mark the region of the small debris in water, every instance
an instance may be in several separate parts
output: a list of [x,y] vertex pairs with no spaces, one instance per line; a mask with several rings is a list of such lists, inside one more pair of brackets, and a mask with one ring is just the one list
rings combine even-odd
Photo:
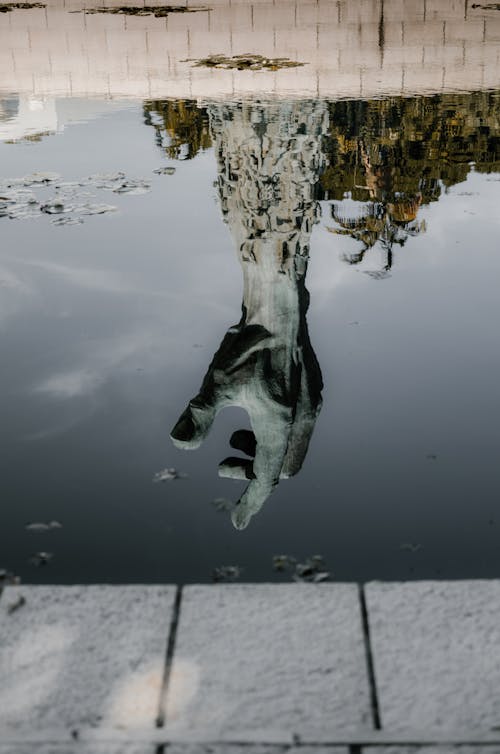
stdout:
[[29,175],[24,176],[21,180],[24,186],[28,187],[31,186],[35,186],[43,184],[49,184],[61,178],[60,174],[53,172],[36,172]]
[[112,7],[90,8],[74,11],[70,11],[70,13],[99,14],[117,14],[141,16],[145,16],[152,15],[157,18],[166,18],[169,14],[178,13],[206,12],[211,9],[207,7],[195,7],[189,8],[185,6],[161,5],[163,6],[124,6]]
[[212,572],[212,580],[217,583],[218,582],[232,582],[239,578],[241,574],[241,569],[237,566],[219,566],[221,567],[214,568]]
[[33,565],[37,567],[44,566],[48,564],[53,558],[53,553],[42,551],[36,553],[30,558],[29,562]]
[[73,211],[73,207],[70,205],[65,205],[60,199],[56,198],[39,206],[41,211],[47,214],[61,214]]
[[153,172],[156,174],[161,175],[171,175],[175,174],[177,168],[169,166],[165,166],[154,170]]
[[330,576],[329,572],[325,570],[325,565],[323,557],[319,555],[314,555],[306,560],[304,563],[297,563],[295,567],[295,571],[292,575],[293,580],[299,582],[320,583],[329,580]]
[[180,479],[185,479],[188,475],[184,473],[179,472],[174,468],[166,468],[154,474],[153,478],[153,482],[156,483],[170,481]]
[[401,544],[400,545],[400,549],[415,553],[421,550],[423,546],[419,543],[403,543]]
[[10,572],[5,569],[0,569],[0,591],[3,586],[10,585],[18,585],[20,582],[20,577],[16,576],[11,572]]
[[434,454],[431,453],[426,455],[426,458],[430,460],[437,460],[438,455]]
[[20,608],[26,604],[26,599],[23,595],[19,595],[16,601],[10,603],[7,607],[7,613],[10,615],[17,611]]
[[0,13],[7,13],[16,10],[42,9],[46,7],[46,5],[42,3],[37,3],[14,2],[10,3],[0,4]]
[[135,195],[147,193],[151,190],[151,184],[143,178],[127,178],[124,172],[120,172],[105,174],[95,174],[88,177],[85,181],[99,189],[112,191],[115,193],[125,194],[124,193]]
[[62,217],[57,217],[51,220],[51,223],[56,226],[69,225],[69,226],[74,225],[83,224],[83,219],[78,217],[66,216],[60,216]]
[[364,273],[372,278],[376,280],[381,280],[386,279],[391,277],[390,273],[386,272],[388,271],[383,271],[379,270],[371,271],[365,270]]
[[60,190],[72,192],[84,185],[82,182],[74,181],[64,181],[62,182],[57,182],[54,186],[55,190]]
[[359,321],[352,321],[347,324],[351,325],[359,325]]
[[80,207],[78,211],[83,215],[90,215],[103,214],[116,211],[118,209],[116,206],[107,204],[87,204]]
[[274,555],[273,558],[273,567],[275,571],[283,571],[293,567],[296,565],[296,559],[290,556],[286,555]]
[[257,54],[250,53],[231,56],[226,56],[222,54],[211,55],[205,58],[197,59],[187,59],[180,62],[192,62],[194,67],[203,67],[230,70],[232,69],[257,71],[264,70],[276,71],[281,69],[295,67],[304,66],[305,63],[290,60],[289,58],[270,58]]
[[51,530],[58,529],[62,529],[62,524],[58,521],[55,520],[47,522],[31,522],[25,525],[25,529],[32,532],[39,533],[43,533]]
[[114,193],[135,195],[139,195],[147,193],[151,190],[151,186],[148,182],[141,179],[130,179],[122,182],[114,188],[112,189]]
[[[19,219],[34,219],[49,215],[54,216],[51,221],[55,226],[83,224],[83,216],[101,215],[117,211],[118,206],[92,201],[97,196],[87,189],[112,191],[119,194],[138,195],[151,191],[151,183],[143,178],[128,178],[124,172],[119,171],[114,173],[96,174],[78,181],[60,181],[60,174],[53,172],[37,172],[20,178],[0,179],[0,218]],[[39,200],[32,189],[43,190],[49,188],[58,191],[52,198]]]
[[305,563],[298,563],[294,557],[287,555],[275,555],[273,558],[273,568],[277,571],[290,571],[293,580],[297,582],[320,583],[331,579],[331,573],[325,569],[325,563],[324,558],[320,555],[314,555],[306,559]]
[[213,500],[212,503],[216,510],[222,512],[231,512],[235,506],[234,502],[226,498],[221,497]]

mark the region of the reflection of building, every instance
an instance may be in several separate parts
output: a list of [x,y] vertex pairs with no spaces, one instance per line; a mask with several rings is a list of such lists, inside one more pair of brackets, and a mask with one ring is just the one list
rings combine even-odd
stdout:
[[0,141],[4,141],[39,140],[44,136],[60,132],[70,123],[89,120],[113,110],[124,106],[123,102],[100,100],[64,99],[55,99],[51,97],[11,97],[0,98]]
[[54,99],[41,99],[30,97],[12,97],[0,99],[0,141],[17,141],[25,139],[37,140],[43,135],[56,132],[58,128],[57,115]]
[[398,246],[402,247],[410,236],[416,235],[425,229],[425,223],[417,221],[417,214],[421,199],[420,195],[412,200],[401,198],[389,203],[373,201],[363,202],[353,202],[351,198],[331,203],[331,214],[338,227],[329,228],[334,234],[350,236],[360,243],[360,247],[355,253],[343,256],[344,260],[350,264],[357,264],[364,259],[366,252],[375,247],[379,247],[382,253],[382,269],[374,275],[380,278],[392,268],[393,258],[393,247]]
[[375,198],[384,201],[396,201],[397,197],[420,197],[423,204],[437,200],[442,189],[465,180],[473,164],[475,170],[482,172],[500,170],[500,93],[484,92],[445,94],[431,97],[393,98],[382,100],[335,102],[330,105],[331,139],[328,151],[329,165],[322,178],[322,185],[329,198],[340,200],[347,191],[355,200],[364,201]]
[[251,459],[229,458],[221,464],[220,475],[248,479],[248,485],[232,513],[233,524],[244,529],[253,514],[258,512],[280,479],[296,474],[302,466],[321,403],[322,378],[320,368],[310,343],[306,320],[309,298],[305,285],[311,231],[318,218],[317,192],[320,176],[326,165],[322,138],[328,128],[327,106],[322,100],[291,103],[260,104],[256,103],[210,104],[208,110],[218,170],[218,189],[222,212],[235,242],[243,274],[242,320],[228,330],[205,376],[200,392],[188,405],[172,432],[173,441],[182,447],[196,448],[207,433],[218,411],[229,404],[243,407],[249,415],[252,431],[238,431],[231,439],[232,446],[250,455]]
[[198,107],[196,102],[189,100],[162,100],[158,101],[145,101],[144,106],[144,113],[145,123],[154,127],[158,146],[164,149],[170,158],[181,159],[191,159],[201,150],[211,146],[211,140],[209,130],[208,115],[205,108]]
[[449,94],[426,97],[332,103],[329,108],[331,125],[328,151],[329,165],[322,177],[322,186],[326,197],[333,200],[331,210],[335,226],[329,229],[336,234],[352,236],[359,244],[357,250],[344,258],[353,265],[361,261],[368,250],[378,246],[382,253],[382,269],[375,273],[378,277],[391,268],[393,247],[404,245],[408,237],[420,233],[426,226],[418,219],[418,210],[424,204],[437,200],[443,190],[465,180],[471,169],[484,172],[500,169],[500,96],[496,93],[477,92],[465,94]]
[[[465,180],[470,171],[487,172],[500,170],[500,92],[473,92],[422,97],[342,101],[322,104],[328,111],[328,127],[324,123],[318,131],[304,129],[311,139],[316,138],[323,157],[320,186],[314,188],[318,197],[331,200],[331,212],[335,225],[329,228],[334,234],[350,236],[359,242],[359,248],[343,258],[352,265],[360,262],[371,248],[378,247],[382,253],[382,268],[375,276],[380,276],[391,268],[393,248],[403,246],[408,238],[425,230],[425,225],[418,217],[420,207],[437,199],[449,187]],[[145,122],[155,126],[158,144],[172,157],[191,157],[210,144],[208,121],[210,112],[212,131],[223,144],[223,156],[228,148],[221,135],[233,116],[233,108],[198,107],[194,101],[150,101],[145,104]],[[224,208],[230,200],[225,191],[220,198]],[[225,134],[224,139],[231,140],[237,126],[231,126],[231,134]],[[268,132],[278,120],[271,118],[266,126]],[[220,164],[219,183],[225,173]]]

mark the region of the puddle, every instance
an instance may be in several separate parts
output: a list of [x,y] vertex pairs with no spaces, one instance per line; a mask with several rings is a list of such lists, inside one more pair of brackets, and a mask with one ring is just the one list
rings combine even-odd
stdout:
[[[380,15],[380,3],[338,5],[278,3],[267,16],[264,7],[224,1],[208,6],[121,6],[108,0],[106,6],[79,10],[48,2],[43,28],[32,34],[32,14],[10,13],[29,4],[1,5],[0,26],[5,64],[0,72],[0,308],[3,519],[0,534],[0,586],[22,577],[35,583],[269,581],[304,582],[497,577],[500,561],[497,520],[500,389],[499,317],[500,75],[493,65],[500,23],[495,4],[468,7],[460,17],[440,4],[424,17],[411,3]],[[60,52],[70,28],[77,43]],[[20,36],[29,32],[30,45],[19,45]]]

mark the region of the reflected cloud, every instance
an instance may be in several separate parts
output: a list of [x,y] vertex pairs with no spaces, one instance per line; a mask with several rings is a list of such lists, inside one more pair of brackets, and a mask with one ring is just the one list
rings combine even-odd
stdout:
[[93,391],[99,382],[99,374],[84,370],[57,374],[52,376],[36,388],[36,392],[47,393],[57,398],[69,399],[85,395]]
[[299,103],[247,104],[210,104],[208,110],[218,169],[218,195],[224,219],[232,232],[243,274],[242,318],[227,331],[207,371],[199,393],[189,403],[170,435],[179,448],[193,449],[199,447],[207,435],[218,412],[226,406],[240,406],[248,413],[252,429],[233,432],[229,445],[248,457],[227,457],[219,466],[219,476],[247,480],[249,484],[230,515],[236,529],[244,529],[262,506],[280,480],[295,475],[302,467],[321,404],[322,379],[320,367],[310,343],[306,318],[310,298],[305,285],[311,231],[319,216],[316,187],[326,162],[321,142],[329,124],[325,103],[308,101]]

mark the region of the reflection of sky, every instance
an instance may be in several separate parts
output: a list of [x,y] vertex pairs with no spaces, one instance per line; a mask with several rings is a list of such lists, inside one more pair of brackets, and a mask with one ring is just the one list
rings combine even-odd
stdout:
[[[309,330],[325,381],[324,404],[301,475],[281,484],[250,532],[237,533],[209,507],[210,498],[237,496],[238,484],[217,479],[216,464],[227,455],[229,431],[240,426],[240,416],[222,415],[207,446],[192,454],[172,449],[167,435],[187,400],[195,393],[226,328],[240,318],[242,276],[227,228],[221,220],[214,187],[215,161],[211,152],[178,164],[175,176],[154,176],[163,159],[138,107],[70,130],[38,144],[0,145],[1,177],[11,177],[39,170],[57,170],[67,179],[119,169],[154,182],[150,195],[116,198],[120,214],[89,218],[83,226],[57,227],[41,222],[2,221],[0,314],[2,410],[3,481],[8,494],[0,551],[21,570],[33,541],[12,542],[28,519],[62,518],[65,526],[50,573],[27,575],[50,579],[98,578],[110,573],[121,579],[173,577],[200,578],[222,562],[250,563],[245,578],[271,578],[270,555],[280,551],[300,554],[323,553],[341,578],[410,574],[408,554],[399,553],[398,542],[423,541],[426,563],[420,575],[492,573],[499,563],[492,537],[499,531],[487,523],[497,515],[496,461],[500,436],[496,418],[500,409],[497,283],[500,271],[498,246],[500,183],[497,176],[474,175],[419,213],[428,230],[396,250],[391,279],[373,280],[362,271],[379,267],[378,251],[371,250],[360,267],[348,267],[339,255],[356,247],[356,241],[328,233],[329,211],[325,202],[321,223],[313,231],[307,285],[311,295]],[[167,465],[189,472],[189,479],[166,485],[150,485],[152,474]],[[89,541],[93,541],[93,564],[88,563]]]

